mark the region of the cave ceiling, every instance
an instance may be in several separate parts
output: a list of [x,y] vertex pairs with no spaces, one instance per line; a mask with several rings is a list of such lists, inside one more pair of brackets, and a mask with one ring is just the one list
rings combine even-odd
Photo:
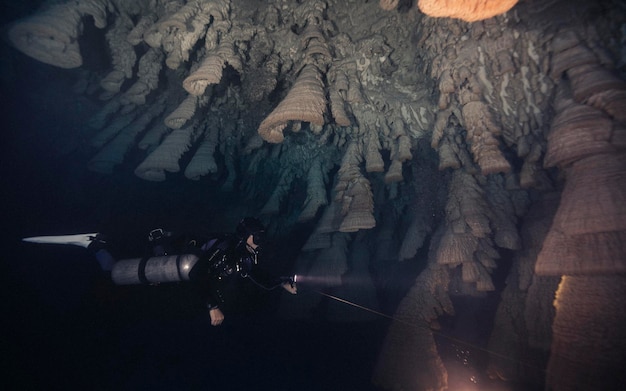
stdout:
[[[558,170],[578,157],[567,156],[568,142],[554,143],[551,161],[546,161],[549,131],[560,101],[582,100],[564,78],[580,85],[603,76],[566,75],[570,62],[583,57],[583,63],[602,68],[617,85],[624,70],[622,42],[623,11],[606,16],[613,3],[523,1],[504,14],[470,23],[459,19],[428,17],[416,6],[403,2],[309,1],[93,1],[53,2],[10,26],[8,37],[17,49],[45,63],[77,71],[72,93],[89,99],[95,109],[81,129],[91,154],[88,169],[103,175],[114,175],[129,160],[138,162],[133,173],[146,181],[163,181],[180,176],[243,195],[248,202],[247,213],[263,216],[278,235],[303,222],[316,224],[305,249],[315,251],[330,245],[332,236],[360,231],[393,236],[394,243],[386,257],[402,260],[412,258],[436,230],[442,231],[442,244],[434,257],[440,263],[472,270],[474,290],[492,290],[490,276],[500,249],[518,250],[522,247],[516,225],[530,202],[546,192],[560,191],[564,179]],[[610,126],[619,105],[595,98],[590,110],[603,111]],[[609,134],[599,134],[595,149],[612,149],[622,141]],[[94,67],[94,52],[105,60]],[[623,102],[623,86],[617,86],[617,97]]]

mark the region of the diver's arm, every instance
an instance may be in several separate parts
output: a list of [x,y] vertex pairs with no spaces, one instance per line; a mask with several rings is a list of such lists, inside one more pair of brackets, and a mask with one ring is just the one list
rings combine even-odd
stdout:
[[209,282],[207,300],[207,308],[208,308],[211,320],[211,324],[214,326],[218,326],[222,323],[224,319],[224,314],[218,306],[224,303],[224,300],[221,287],[220,281],[216,278],[212,278]]
[[288,291],[288,292],[292,294],[296,294],[297,290],[295,282],[293,277],[273,277],[263,269],[257,267],[252,269],[250,273],[245,276],[251,280],[254,284],[266,290],[272,290],[281,287]]

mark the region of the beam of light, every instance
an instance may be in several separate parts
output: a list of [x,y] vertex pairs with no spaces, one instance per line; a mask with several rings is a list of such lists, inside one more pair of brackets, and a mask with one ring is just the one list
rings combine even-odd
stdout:
[[[334,300],[378,315],[416,328],[428,328],[433,335],[437,335],[450,341],[478,350],[488,353],[493,357],[497,357],[517,363],[537,370],[545,373],[545,369],[537,367],[536,365],[525,362],[462,340],[432,329],[430,327],[413,323],[372,309],[327,293],[314,289],[305,289],[305,291],[311,291]],[[449,380],[449,389],[457,391],[512,391],[509,386],[500,382],[495,382],[485,379],[484,383],[475,373],[468,373],[468,366],[469,350],[463,351],[467,356],[462,366],[452,370],[448,370]],[[301,282],[319,282],[323,283],[324,279],[320,277],[298,275],[294,278]],[[447,368],[450,363],[445,363]],[[452,372],[454,375],[450,376]]]
[[[314,285],[323,286],[325,287],[328,286],[329,277],[325,276],[304,274],[296,274],[295,277],[298,283]],[[358,287],[371,285],[371,280],[367,280],[364,278],[361,279],[352,277],[347,278],[341,277],[336,280],[340,280],[343,287]]]

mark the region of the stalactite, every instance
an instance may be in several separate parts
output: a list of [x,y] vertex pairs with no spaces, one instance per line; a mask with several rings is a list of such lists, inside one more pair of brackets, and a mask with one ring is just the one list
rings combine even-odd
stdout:
[[284,138],[283,132],[289,121],[296,120],[310,122],[317,125],[322,125],[325,123],[324,116],[326,105],[323,83],[319,71],[315,65],[306,65],[301,72],[294,85],[285,98],[278,106],[260,125],[258,131],[261,136],[268,142],[277,143],[282,142]]
[[81,66],[83,61],[78,42],[83,29],[83,17],[89,16],[93,17],[96,27],[101,29],[106,27],[107,13],[111,5],[108,0],[81,0],[83,1],[54,4],[42,9],[33,15],[15,23],[8,31],[8,38],[15,47],[26,54],[42,62],[63,68],[75,68]]
[[229,64],[239,71],[242,71],[241,61],[235,53],[233,49],[233,42],[231,38],[224,37],[220,41],[219,45],[214,49],[208,51],[205,57],[195,70],[183,81],[183,86],[190,94],[198,96],[204,94],[207,87],[210,85],[219,83],[222,77],[224,67]]
[[86,125],[90,128],[98,130],[102,129],[108,122],[111,116],[115,114],[119,110],[122,105],[121,101],[118,99],[111,99],[93,116],[89,120]]
[[133,69],[137,61],[136,54],[132,45],[125,39],[132,27],[132,23],[127,17],[118,17],[115,21],[111,29],[105,34],[109,49],[111,53],[113,69],[101,81],[101,87],[107,92],[114,93],[118,93],[126,80],[133,78]]
[[284,169],[279,175],[279,179],[277,185],[274,189],[269,198],[261,210],[261,214],[275,214],[279,213],[280,209],[280,204],[283,199],[289,192],[290,187],[291,183],[294,178],[293,172],[288,169]]
[[[375,381],[389,389],[446,389],[445,373],[430,331],[439,315],[451,311],[446,289],[477,297],[497,287],[491,280],[502,248],[520,253],[537,250],[520,241],[517,226],[530,199],[543,199],[546,192],[564,185],[560,207],[538,257],[536,272],[551,276],[534,276],[528,264],[515,265],[519,286],[502,296],[522,304],[519,295],[527,294],[527,314],[517,310],[501,316],[497,326],[526,317],[526,328],[538,349],[547,349],[546,322],[530,327],[533,312],[549,313],[544,301],[558,273],[623,273],[624,235],[624,150],[626,146],[626,86],[621,71],[623,11],[607,1],[593,6],[580,2],[526,2],[502,15],[515,2],[421,1],[417,6],[441,12],[428,18],[416,7],[393,0],[376,2],[282,1],[237,3],[228,1],[168,0],[131,2],[112,0],[57,1],[8,28],[9,42],[26,54],[57,67],[70,68],[82,65],[81,50],[92,41],[83,35],[83,24],[91,19],[111,50],[104,53],[112,67],[104,76],[85,67],[78,91],[101,108],[89,119],[84,137],[97,147],[90,165],[101,172],[113,172],[130,151],[148,155],[135,171],[143,179],[160,181],[177,174],[186,160],[185,176],[192,179],[215,173],[206,179],[241,197],[250,213],[266,213],[271,225],[286,233],[304,221],[315,227],[296,262],[299,272],[318,271],[330,288],[345,289],[341,284],[350,274],[347,241],[363,254],[362,241],[372,242],[370,267],[390,268],[396,260],[412,260],[430,240],[429,264],[398,309],[398,317],[418,324],[419,330],[394,321],[376,369]],[[291,311],[303,317],[320,303],[317,299],[302,305],[290,301]],[[441,172],[421,175],[415,168],[433,163]],[[430,193],[433,182],[450,178],[449,188]],[[493,374],[507,376],[516,369],[494,365]],[[156,102],[166,102],[163,114],[147,114]],[[90,85],[103,85],[100,103]],[[429,140],[433,156],[418,146]],[[509,334],[496,338],[509,346]],[[442,218],[439,233],[431,234]],[[598,9],[616,11],[600,15]]]
[[374,129],[366,125],[363,126],[367,126],[368,133],[365,139],[366,144],[364,148],[366,152],[365,153],[366,172],[384,172],[384,162],[381,155],[380,151],[381,147],[379,139],[378,134]]
[[319,208],[328,204],[326,193],[326,188],[327,176],[324,163],[320,160],[316,160],[312,164],[308,172],[307,179],[307,198],[303,209],[298,218],[299,223],[311,220],[317,215]]
[[413,179],[408,185],[412,195],[406,207],[406,214],[410,221],[410,223],[405,233],[398,251],[398,260],[403,261],[411,259],[417,254],[418,250],[426,244],[428,238],[434,230],[438,214],[441,207],[441,196],[442,190],[446,184],[445,177],[440,177],[437,186],[425,186],[422,184],[434,182],[432,177],[437,170],[433,163],[422,162],[411,166],[411,175]]
[[[375,286],[369,270],[370,258],[367,243],[363,236],[357,236],[348,255],[349,270],[342,277],[342,285],[337,288],[336,295],[354,303],[358,304],[374,311],[380,311],[379,299],[377,298]],[[362,322],[376,320],[376,314],[370,311],[362,311],[359,307],[348,306],[344,303],[334,302],[329,304],[328,313],[328,319],[332,321],[349,322]]]
[[137,112],[133,111],[132,112],[123,114],[118,116],[108,125],[101,131],[96,134],[90,141],[91,146],[98,148],[100,148],[103,146],[118,134],[121,130],[127,126],[136,118]]
[[219,129],[217,125],[217,121],[208,121],[204,133],[204,138],[185,170],[184,174],[187,178],[197,180],[208,174],[217,173],[218,167],[214,157],[214,153],[219,141]]
[[141,150],[146,150],[150,153],[158,146],[164,137],[172,131],[161,121],[154,124],[146,133],[143,138],[139,141],[137,146]]
[[353,141],[349,145],[345,153],[338,175],[338,181],[335,187],[335,200],[341,203],[341,209],[342,221],[339,227],[340,232],[352,232],[362,229],[366,229],[374,227],[376,223],[373,214],[373,197],[369,181],[363,176],[360,169],[361,159],[361,149],[357,142]]
[[[513,206],[513,201],[509,196],[514,190],[505,188],[504,177],[500,175],[493,175],[488,177],[486,188],[486,197],[492,212],[490,221],[493,228],[494,243],[499,247],[514,250],[520,249],[522,244],[517,230],[518,216],[515,214],[518,209]],[[525,213],[524,206],[518,208]]]
[[[437,263],[454,267],[461,264],[466,275],[475,281],[477,291],[489,291],[494,289],[490,276],[491,268],[490,255],[493,245],[490,238],[492,234],[490,222],[495,220],[495,216],[489,206],[485,196],[485,192],[473,176],[458,170],[453,174],[449,191],[449,198],[446,206],[447,226],[436,254]],[[481,260],[480,264],[475,263],[476,259]]]
[[137,73],[138,79],[134,84],[125,91],[122,97],[122,102],[139,105],[142,105],[146,103],[146,96],[158,88],[159,82],[159,75],[162,67],[163,55],[161,51],[151,48],[139,60]]
[[167,173],[176,173],[180,171],[179,161],[182,155],[187,152],[198,136],[198,129],[197,124],[189,124],[188,126],[175,130],[170,134],[166,138],[135,170],[135,174],[143,179],[153,181],[165,181]]
[[498,148],[498,141],[493,137],[500,134],[500,129],[495,125],[488,107],[484,102],[472,101],[464,105],[462,110],[463,114],[464,125],[467,131],[472,153],[476,162],[481,168],[483,174],[486,175],[499,172],[509,172],[511,167]]
[[129,33],[126,38],[131,45],[136,46],[143,42],[144,38],[144,34],[147,30],[153,26],[157,19],[157,15],[152,12],[148,12],[148,13],[141,15],[140,18]]
[[122,163],[126,155],[135,143],[138,135],[141,134],[150,123],[163,112],[165,106],[162,100],[152,105],[134,121],[124,128],[91,159],[89,163],[89,169],[93,171],[108,174],[112,173],[114,168]]
[[197,107],[199,103],[199,98],[193,95],[189,95],[180,103],[178,107],[165,118],[164,123],[170,128],[175,129],[179,129],[192,118],[196,111]]
[[346,233],[337,232],[332,234],[332,242],[331,247],[319,250],[314,262],[309,270],[307,275],[313,278],[325,287],[341,286],[341,276],[348,270],[347,259],[347,251],[348,237]]

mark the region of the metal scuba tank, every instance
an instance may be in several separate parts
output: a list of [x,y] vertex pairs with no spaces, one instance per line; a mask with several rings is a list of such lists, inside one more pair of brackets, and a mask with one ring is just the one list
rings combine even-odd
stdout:
[[148,284],[166,282],[190,281],[189,273],[197,262],[199,258],[194,254],[181,254],[179,255],[169,255],[145,258],[137,258],[121,260],[115,263],[111,272],[111,277],[114,283],[119,285]]

